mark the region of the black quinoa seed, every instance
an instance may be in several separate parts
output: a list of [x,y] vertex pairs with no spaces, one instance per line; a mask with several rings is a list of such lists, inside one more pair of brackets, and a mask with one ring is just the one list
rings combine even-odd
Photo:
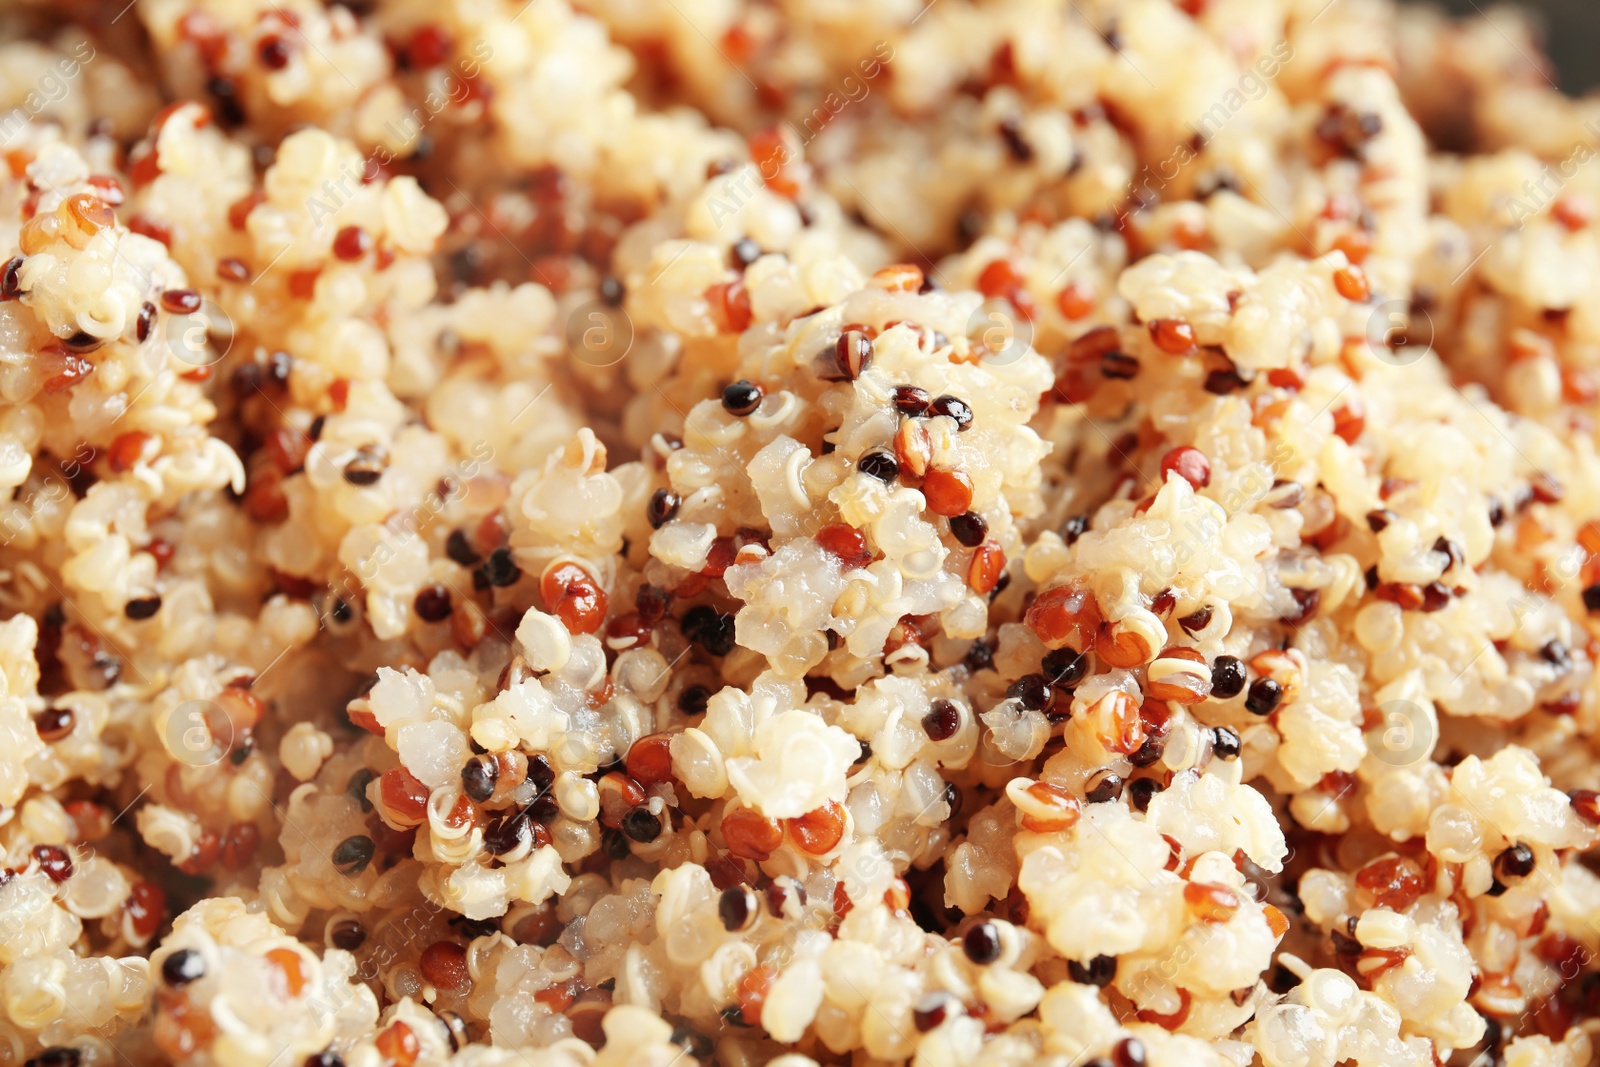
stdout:
[[505,545],[492,550],[483,566],[483,572],[490,585],[497,587],[508,587],[514,585],[522,578],[523,572],[513,559],[511,549]]
[[1241,739],[1239,735],[1233,728],[1225,726],[1219,726],[1212,729],[1213,753],[1217,758],[1224,760],[1232,760],[1237,758],[1241,751]]
[[671,489],[661,487],[653,493],[647,505],[646,516],[652,528],[659,529],[676,516],[681,505],[681,497]]
[[993,963],[999,959],[1002,949],[998,928],[991,922],[981,922],[970,928],[963,937],[963,950],[969,961],[980,966],[985,966]]
[[967,512],[949,518],[950,529],[957,542],[966,547],[975,548],[981,545],[987,535],[988,527],[982,516],[974,512]]
[[763,395],[763,390],[758,384],[742,379],[731,384],[724,389],[722,397],[722,405],[727,412],[738,417],[745,417],[755,412],[760,405]]
[[440,622],[452,614],[453,606],[449,592],[445,587],[436,584],[425,587],[417,593],[413,605],[414,611],[423,621],[431,623]]
[[181,988],[204,976],[206,969],[204,958],[199,951],[182,947],[170,955],[163,961],[161,969],[163,981],[170,987]]
[[680,626],[685,637],[711,655],[720,657],[729,654],[735,646],[734,615],[721,613],[707,605],[698,605],[689,609],[683,616]]
[[1153,778],[1141,778],[1133,781],[1127,788],[1127,794],[1131,805],[1136,811],[1143,812],[1147,810],[1150,800],[1158,793],[1163,791],[1163,786]]
[[1245,701],[1246,709],[1257,716],[1268,716],[1278,707],[1283,695],[1283,688],[1276,680],[1269,678],[1260,678],[1250,685],[1248,694]]
[[485,831],[483,839],[485,848],[493,855],[498,856],[508,854],[532,839],[532,830],[530,814],[525,811],[516,811],[489,825]]
[[1533,873],[1536,865],[1536,858],[1531,848],[1521,842],[1517,842],[1503,851],[1495,858],[1493,866],[1497,879],[1503,882],[1513,882],[1524,878]]
[[754,893],[743,884],[730,887],[723,891],[719,900],[718,911],[725,929],[731,932],[739,932],[748,928],[759,914],[759,903]]
[[465,532],[460,529],[454,529],[446,540],[445,550],[450,559],[464,567],[471,567],[480,562],[482,557],[472,548]]
[[625,814],[622,821],[622,829],[628,838],[639,843],[649,843],[660,837],[663,828],[659,819],[647,806],[641,805],[632,809]]
[[1125,780],[1115,773],[1101,772],[1091,778],[1084,797],[1088,803],[1105,803],[1113,800],[1121,795]]
[[347,951],[355,951],[365,942],[367,935],[366,927],[356,919],[345,919],[334,925],[329,934],[329,941],[334,947]]
[[1077,685],[1087,674],[1089,666],[1088,656],[1069,647],[1064,647],[1047,653],[1041,661],[1041,671],[1047,681],[1054,687],[1069,689]]
[[1080,963],[1074,960],[1068,960],[1069,975],[1075,983],[1104,987],[1115,977],[1117,966],[1115,957],[1102,955],[1095,957],[1086,963]]
[[460,775],[464,792],[470,800],[479,803],[485,802],[493,795],[498,781],[499,765],[496,759],[485,754],[476,756],[468,760],[462,768]]
[[941,742],[953,737],[959,729],[961,721],[960,711],[953,702],[942,698],[932,700],[931,709],[921,720],[922,726],[930,741]]
[[160,609],[162,602],[161,596],[150,596],[130,600],[125,604],[124,611],[127,618],[136,621],[146,620],[154,616]]
[[871,449],[863,454],[858,461],[857,466],[860,471],[885,483],[891,483],[896,479],[899,473],[898,463],[892,453],[886,449]]
[[927,415],[933,402],[931,395],[918,387],[905,385],[896,387],[894,394],[894,404],[899,414],[910,417],[922,417]]
[[353,835],[343,840],[334,850],[331,858],[334,866],[342,875],[353,876],[361,874],[367,867],[375,852],[375,844],[372,838],[365,835]]
[[929,411],[930,415],[951,417],[956,423],[958,431],[964,431],[971,425],[974,416],[971,407],[964,401],[951,395],[941,395],[932,401]]
[[1042,711],[1049,705],[1051,698],[1051,690],[1044,674],[1032,673],[1023,676],[1011,684],[1006,691],[1007,698],[1015,698],[1024,709],[1035,711]]

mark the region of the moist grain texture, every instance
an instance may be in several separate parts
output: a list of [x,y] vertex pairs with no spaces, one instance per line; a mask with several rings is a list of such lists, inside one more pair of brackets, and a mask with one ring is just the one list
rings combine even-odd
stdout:
[[1104,1067],[1584,1067],[1600,1010],[1600,761],[1599,167],[1600,105],[1552,89],[1531,26],[1510,9],[1464,22],[1375,0],[688,2],[669,0],[160,0],[62,5],[20,0],[0,15],[0,1061],[44,1067],[672,1067],[673,1063]]

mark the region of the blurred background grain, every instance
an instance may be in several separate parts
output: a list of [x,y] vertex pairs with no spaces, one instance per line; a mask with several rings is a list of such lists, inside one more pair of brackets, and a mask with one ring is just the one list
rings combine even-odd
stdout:
[[[1600,0],[1524,0],[1524,5],[1540,13],[1543,18],[1548,52],[1558,68],[1561,87],[1571,94],[1582,94],[1600,86]],[[1444,0],[1444,5],[1456,13],[1471,14],[1476,10],[1488,10],[1490,0]]]

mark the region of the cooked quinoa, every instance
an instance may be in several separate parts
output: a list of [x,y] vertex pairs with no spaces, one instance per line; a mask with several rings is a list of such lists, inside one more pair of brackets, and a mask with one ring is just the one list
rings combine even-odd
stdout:
[[0,1061],[0,1067],[647,1067],[909,1063],[919,1067],[1586,1067],[1600,1014],[1600,242],[1600,102],[1559,95],[1530,21],[1507,8],[1467,21],[1376,0],[234,0],[14,0],[0,12]]

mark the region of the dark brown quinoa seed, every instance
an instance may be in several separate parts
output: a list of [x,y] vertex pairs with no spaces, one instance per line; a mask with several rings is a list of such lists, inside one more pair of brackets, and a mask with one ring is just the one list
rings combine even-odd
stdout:
[[1579,789],[1571,791],[1568,795],[1570,803],[1576,813],[1586,822],[1592,825],[1600,825],[1600,794],[1592,790]]
[[743,269],[756,261],[761,255],[760,246],[752,239],[748,237],[743,237],[733,243],[730,249],[730,260],[736,268]]
[[1069,647],[1062,647],[1046,654],[1041,661],[1041,672],[1050,685],[1057,688],[1069,690],[1079,684],[1088,673],[1089,661],[1087,656]]
[[862,331],[848,330],[841,335],[835,346],[834,355],[838,373],[844,380],[854,380],[871,365],[874,353],[873,343]]
[[1236,759],[1241,753],[1241,739],[1239,735],[1233,728],[1225,726],[1212,727],[1212,739],[1213,753],[1218,759],[1227,760]]
[[1282,685],[1272,678],[1260,678],[1251,684],[1246,699],[1246,709],[1257,716],[1268,716],[1278,707],[1283,695]]
[[856,465],[860,471],[885,483],[893,482],[899,474],[898,463],[892,453],[884,449],[872,449],[863,454]]
[[723,408],[730,414],[739,417],[744,417],[754,413],[760,405],[764,394],[761,385],[742,379],[729,385],[724,389],[721,400]]
[[62,847],[54,845],[35,845],[31,853],[39,868],[51,881],[59,884],[65,882],[72,876],[74,869],[70,854]]
[[167,311],[176,314],[191,314],[199,310],[202,305],[202,297],[198,292],[192,289],[174,289],[162,291],[159,298],[162,308]]
[[1518,841],[1503,851],[1495,858],[1493,866],[1495,875],[1501,882],[1513,882],[1524,878],[1533,873],[1536,865],[1536,858],[1531,848]]
[[660,837],[663,828],[660,820],[647,806],[641,805],[628,811],[624,816],[622,822],[622,829],[628,838],[639,843],[650,843]]
[[1129,1037],[1120,1041],[1113,1051],[1113,1058],[1117,1067],[1143,1067],[1147,1062],[1147,1053],[1142,1043],[1137,1037]]
[[414,599],[413,608],[419,618],[426,622],[433,623],[439,622],[449,617],[453,611],[453,606],[449,591],[442,585],[435,584],[425,587],[419,591]]
[[759,903],[754,893],[744,885],[736,885],[728,888],[723,891],[719,900],[718,912],[725,929],[731,932],[740,932],[752,925],[759,912]]
[[482,803],[490,799],[494,792],[498,781],[499,763],[494,757],[484,754],[473,757],[465,763],[460,774],[464,792],[471,801]]
[[538,793],[542,794],[551,788],[555,780],[555,773],[548,760],[543,754],[536,754],[528,758],[526,774],[526,779],[533,783]]
[[510,548],[502,546],[492,550],[480,570],[489,585],[502,588],[514,585],[522,578],[523,572],[513,558]]
[[706,687],[698,685],[692,685],[685,688],[679,695],[677,703],[678,709],[688,715],[697,715],[705,712],[711,694]]
[[910,385],[897,386],[894,393],[894,405],[899,414],[911,417],[921,417],[927,415],[933,401],[931,395],[924,390]]
[[1398,518],[1397,514],[1386,508],[1369,511],[1366,516],[1366,522],[1372,532],[1377,533],[1382,531]]
[[1023,676],[1011,684],[1006,691],[1006,697],[1016,699],[1023,708],[1032,711],[1043,711],[1051,702],[1051,689],[1044,674],[1032,673]]
[[991,922],[980,922],[967,930],[962,939],[963,950],[969,961],[980,966],[987,966],[999,959],[1002,949],[998,928]]
[[204,957],[198,951],[187,948],[180,948],[167,957],[163,962],[161,969],[162,978],[165,984],[173,988],[182,988],[204,976],[206,972]]
[[1436,612],[1448,606],[1452,595],[1450,589],[1441,582],[1435,580],[1422,588],[1423,601],[1420,610],[1426,613]]
[[652,528],[659,529],[676,516],[681,505],[681,497],[670,488],[658,488],[652,495],[647,505],[646,517]]
[[971,408],[965,401],[951,395],[941,395],[932,401],[929,410],[929,415],[950,417],[956,422],[958,431],[964,431],[971,425],[974,416]]
[[141,306],[135,325],[135,340],[142,343],[149,338],[157,311],[156,306],[146,300]]
[[1151,799],[1158,793],[1163,791],[1164,787],[1157,781],[1151,778],[1139,778],[1130,783],[1127,788],[1127,793],[1130,804],[1134,810],[1141,812],[1146,811]]
[[598,288],[598,294],[601,301],[609,307],[620,307],[624,301],[626,294],[624,284],[613,275],[608,274],[601,279]]
[[366,793],[367,786],[378,777],[376,772],[363,767],[352,774],[346,785],[346,794],[358,801],[362,811],[366,813],[373,810],[372,804]]
[[1125,781],[1121,776],[1109,771],[1101,771],[1090,777],[1085,793],[1086,802],[1093,804],[1112,801],[1121,795]]
[[367,935],[366,927],[356,919],[346,919],[335,924],[329,932],[329,941],[334,947],[347,951],[355,951],[365,942]]
[[364,835],[353,835],[343,840],[333,851],[331,859],[335,869],[345,876],[357,876],[367,868],[375,852],[375,843],[371,837]]
[[1203,605],[1193,613],[1179,619],[1179,625],[1187,632],[1192,634],[1204,630],[1209,624],[1213,617],[1213,609],[1208,605]]
[[1139,748],[1127,757],[1130,763],[1139,768],[1149,767],[1161,759],[1165,748],[1165,738],[1152,735],[1147,736]]
[[471,567],[480,562],[482,557],[472,548],[465,532],[460,529],[456,529],[451,532],[446,541],[445,550],[450,559],[464,567]]
[[1235,369],[1228,368],[1209,371],[1203,385],[1206,391],[1215,395],[1226,395],[1246,387],[1248,384]]
[[0,269],[0,301],[11,301],[19,298],[23,293],[20,287],[19,270],[25,261],[24,257],[19,255],[7,260]]
[[1115,977],[1117,966],[1115,957],[1101,955],[1083,963],[1073,960],[1068,961],[1069,974],[1075,983],[1104,987]]
[[948,1018],[957,1005],[955,998],[946,992],[934,991],[925,994],[917,1000],[912,1013],[913,1024],[919,1032],[926,1033],[937,1028]]
[[765,895],[769,913],[777,918],[795,919],[800,917],[807,901],[807,897],[803,884],[791,876],[784,875],[774,879],[767,889]]
[[483,839],[485,848],[493,855],[498,856],[508,854],[532,839],[532,827],[529,813],[525,811],[515,811],[490,824],[485,830]]
[[154,616],[160,609],[162,602],[161,596],[150,596],[130,600],[126,602],[124,609],[125,616],[131,620],[139,621],[146,620]]
[[343,471],[343,479],[350,484],[360,487],[371,486],[379,481],[387,465],[387,457],[381,452],[362,448],[357,455],[347,463]]
[[1130,380],[1136,377],[1140,370],[1139,359],[1118,351],[1114,350],[1101,355],[1100,370],[1103,377],[1116,380]]
[[975,548],[981,545],[988,533],[988,525],[981,515],[974,512],[966,512],[949,518],[950,530],[956,541],[966,547]]
[[924,715],[921,721],[923,729],[931,742],[941,742],[953,737],[959,729],[961,722],[960,709],[951,701],[940,697],[932,701],[930,711]]
[[36,714],[33,718],[34,727],[40,739],[48,743],[53,743],[66,737],[72,732],[76,718],[70,708],[50,707]]

